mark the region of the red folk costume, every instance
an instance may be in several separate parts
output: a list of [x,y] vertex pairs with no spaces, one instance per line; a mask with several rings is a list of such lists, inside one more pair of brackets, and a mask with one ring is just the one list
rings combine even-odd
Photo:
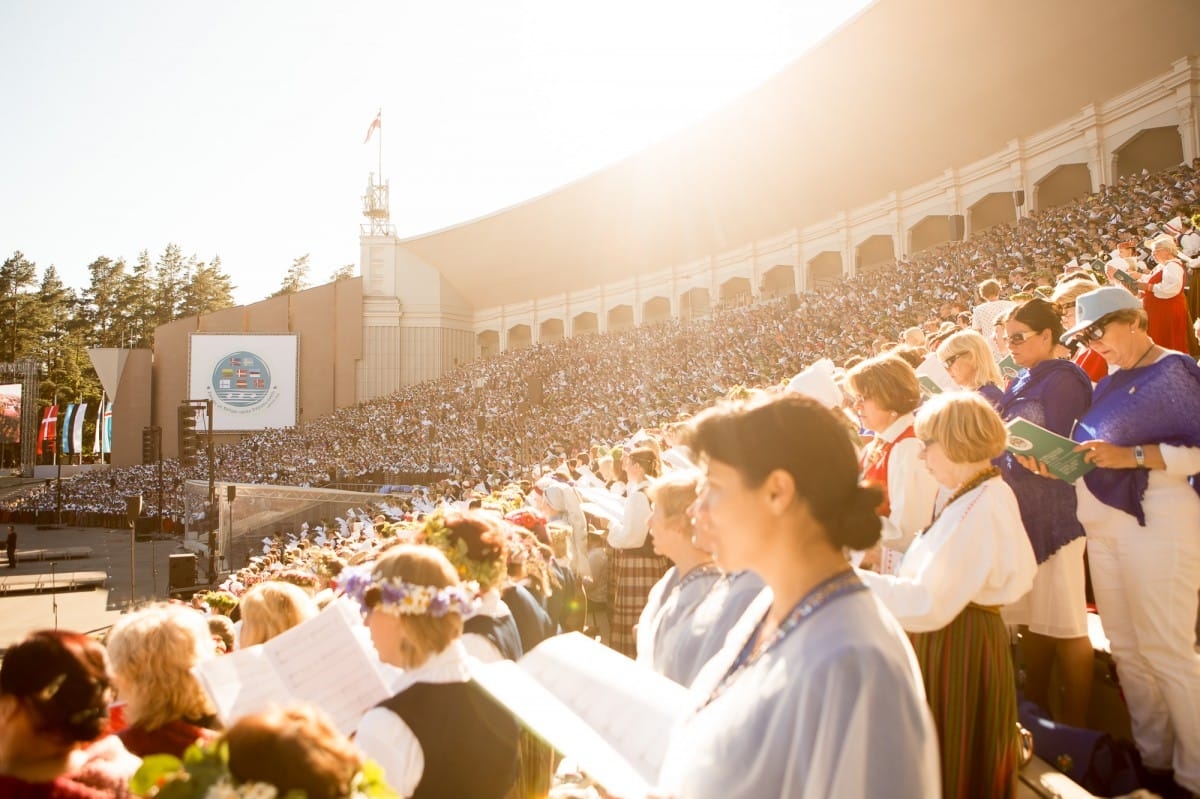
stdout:
[[1153,288],[1162,282],[1165,269],[1170,263],[1182,271],[1182,266],[1176,261],[1170,261],[1159,265],[1147,280],[1146,289],[1142,294],[1143,307],[1148,317],[1148,333],[1155,343],[1162,347],[1185,353],[1189,352],[1188,334],[1189,318],[1186,300],[1182,289],[1167,299],[1155,295]]
[[891,513],[891,509],[888,488],[888,465],[892,448],[900,441],[915,436],[913,427],[909,426],[892,441],[885,441],[877,434],[863,452],[861,466],[864,481],[870,484],[879,486],[883,491],[885,497],[876,510],[877,515],[887,518]]

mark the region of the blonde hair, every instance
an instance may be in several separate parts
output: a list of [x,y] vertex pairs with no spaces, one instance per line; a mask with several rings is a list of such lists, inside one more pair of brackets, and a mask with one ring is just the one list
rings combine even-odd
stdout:
[[[371,575],[376,580],[398,580],[416,585],[440,588],[459,585],[460,580],[454,567],[440,549],[427,545],[399,544],[385,551],[376,562]],[[394,617],[403,630],[403,635],[398,636],[402,667],[411,668],[421,665],[432,655],[442,652],[462,635],[463,620],[460,614],[451,612],[441,616],[423,615],[400,615]],[[364,598],[369,607],[381,602],[382,594],[378,588],[370,588]]]
[[893,354],[883,354],[860,362],[847,372],[845,381],[853,393],[865,399],[874,400],[881,408],[901,414],[913,412],[921,402],[921,390],[917,376],[912,366],[902,358]]
[[915,435],[923,440],[936,442],[941,445],[948,459],[955,463],[975,463],[992,460],[1004,452],[1008,439],[1007,431],[998,413],[983,397],[973,392],[947,392],[935,396],[926,402],[917,413],[914,426]]
[[940,361],[944,362],[953,356],[960,355],[969,356],[975,366],[974,379],[972,389],[991,383],[1003,388],[1004,379],[996,363],[986,339],[976,330],[963,330],[948,336],[937,349],[937,356]]
[[215,645],[203,616],[195,610],[178,605],[155,604],[121,617],[109,632],[106,644],[109,656],[121,690],[121,697],[126,703],[126,714],[129,722],[153,730],[180,718],[199,719],[215,712],[206,694],[191,670],[200,662],[215,656]]
[[[647,491],[648,496],[667,518],[673,518],[686,515],[686,509],[696,500],[699,483],[699,473],[691,469],[671,471],[653,481]],[[686,520],[689,527],[691,520]]]
[[315,603],[303,589],[290,583],[274,580],[253,585],[240,599],[242,625],[239,637],[239,646],[246,647],[262,643],[315,616],[318,611]]
[[1065,310],[1074,308],[1074,303],[1079,296],[1099,288],[1099,284],[1094,280],[1081,278],[1060,283],[1055,289],[1050,298],[1053,302],[1059,303]]

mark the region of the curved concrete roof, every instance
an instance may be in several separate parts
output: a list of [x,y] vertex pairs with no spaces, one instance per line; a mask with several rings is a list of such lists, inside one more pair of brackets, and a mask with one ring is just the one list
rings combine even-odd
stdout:
[[767,83],[702,123],[613,166],[546,195],[468,223],[404,241],[402,246],[437,267],[475,309],[587,288],[718,253],[865,205],[1001,150],[1008,141],[1057,125],[1090,103],[1104,101],[1168,70],[1172,62],[1199,50],[1200,1],[1181,0],[881,0]]

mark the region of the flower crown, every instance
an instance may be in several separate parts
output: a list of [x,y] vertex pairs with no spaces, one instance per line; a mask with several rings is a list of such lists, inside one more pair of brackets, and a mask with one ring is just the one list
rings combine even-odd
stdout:
[[[130,780],[129,788],[133,795],[147,799],[303,799],[303,793],[295,790],[282,793],[272,784],[260,782],[238,783],[229,770],[227,744],[221,740],[206,744],[193,744],[185,752],[182,760],[167,754],[149,755]],[[369,758],[353,779],[346,799],[398,799],[398,795],[385,781],[382,768]]]
[[[471,616],[477,608],[476,599],[478,585],[473,583],[440,587],[418,585],[394,578],[375,579],[370,566],[346,568],[340,576],[337,583],[345,595],[355,600],[365,610],[377,610],[394,615],[427,615],[438,618],[453,612],[465,618]],[[376,596],[367,597],[374,589]]]
[[460,535],[446,526],[444,514],[439,510],[427,517],[423,529],[423,542],[439,549],[451,563],[462,580],[491,588],[499,585],[507,575],[506,550],[507,543],[502,532],[497,534],[485,533],[473,547]]

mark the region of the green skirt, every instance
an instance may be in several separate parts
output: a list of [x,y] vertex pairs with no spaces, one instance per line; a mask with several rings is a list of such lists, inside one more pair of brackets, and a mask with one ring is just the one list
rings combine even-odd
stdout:
[[946,627],[934,632],[909,635],[922,673],[927,696],[939,735],[944,798],[984,799],[1016,796],[1020,755],[1015,678],[1008,633],[998,609],[970,604]]

